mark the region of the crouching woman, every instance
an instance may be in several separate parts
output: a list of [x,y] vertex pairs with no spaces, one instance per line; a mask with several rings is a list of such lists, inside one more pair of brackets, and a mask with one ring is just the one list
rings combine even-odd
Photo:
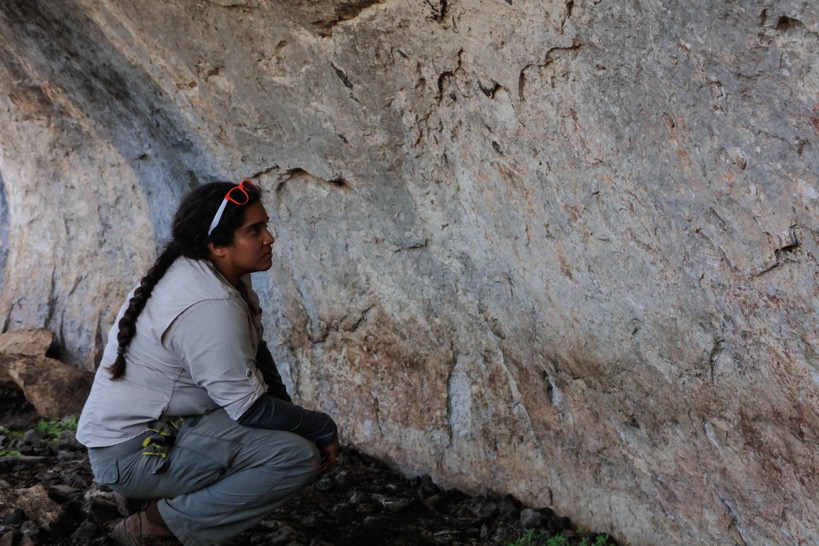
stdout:
[[77,437],[87,448],[95,479],[126,499],[141,500],[142,510],[119,523],[111,534],[120,545],[158,544],[211,545],[224,543],[263,519],[320,473],[329,471],[336,462],[339,448],[336,423],[327,415],[293,405],[262,336],[259,302],[249,283],[249,274],[271,268],[273,237],[267,227],[269,218],[261,202],[259,189],[247,180],[240,184],[214,183],[198,187],[182,200],[173,222],[172,239],[124,304],[112,329],[88,399],[79,422]]

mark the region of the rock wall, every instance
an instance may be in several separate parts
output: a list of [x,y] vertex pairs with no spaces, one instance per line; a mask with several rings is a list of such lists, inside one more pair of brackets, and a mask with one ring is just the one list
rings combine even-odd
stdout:
[[631,543],[800,544],[811,541],[819,524],[817,310],[819,83],[819,19],[814,2],[751,0],[729,2],[637,0],[313,0],[174,0],[153,3],[104,0],[8,0],[0,4],[0,254],[3,331],[44,327],[55,331],[67,361],[93,369],[116,309],[163,244],[178,197],[197,182],[250,177],[262,184],[277,236],[275,267],[254,279],[266,307],[268,339],[297,398],[337,415],[346,441],[411,473],[430,473],[438,483],[480,492],[512,493],[532,505],[551,505],[588,528],[603,530]]

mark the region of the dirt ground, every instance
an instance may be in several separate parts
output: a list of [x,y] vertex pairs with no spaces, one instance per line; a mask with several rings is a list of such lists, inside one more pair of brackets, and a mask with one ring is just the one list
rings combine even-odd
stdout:
[[[339,465],[255,527],[236,538],[232,545],[340,546],[349,545],[502,545],[533,546],[549,544],[615,545],[614,541],[594,533],[578,533],[567,518],[558,517],[548,508],[535,509],[524,507],[513,498],[471,497],[455,490],[441,490],[427,477],[408,478],[391,470],[379,462],[354,450],[343,448]],[[0,448],[6,454],[0,457],[0,490],[15,492],[41,484],[50,499],[60,504],[61,514],[56,522],[36,524],[37,517],[10,502],[0,503],[0,546],[26,546],[44,544],[62,546],[113,545],[107,532],[121,517],[107,488],[94,483],[85,450],[69,432],[50,438],[36,429],[40,418],[13,385],[0,384]],[[530,540],[523,539],[528,528]]]

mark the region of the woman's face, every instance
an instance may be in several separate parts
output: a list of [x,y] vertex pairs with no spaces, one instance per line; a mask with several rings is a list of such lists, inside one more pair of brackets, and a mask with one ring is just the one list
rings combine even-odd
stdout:
[[269,217],[260,201],[247,205],[244,222],[234,233],[232,245],[226,246],[216,246],[210,245],[213,262],[231,284],[236,285],[241,277],[249,273],[268,270],[272,265],[272,245],[275,239],[267,227]]

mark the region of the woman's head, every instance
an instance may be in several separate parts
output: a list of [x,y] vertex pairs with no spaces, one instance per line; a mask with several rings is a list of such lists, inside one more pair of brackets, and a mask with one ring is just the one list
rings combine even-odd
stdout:
[[[193,259],[203,259],[211,257],[208,242],[218,247],[232,245],[235,230],[243,224],[248,206],[260,200],[261,192],[257,187],[248,181],[244,181],[239,185],[227,182],[214,182],[197,187],[183,198],[174,217],[172,228],[172,245],[176,247],[181,255]],[[215,220],[216,224],[211,231],[211,225]],[[216,219],[224,202],[224,206]]]

